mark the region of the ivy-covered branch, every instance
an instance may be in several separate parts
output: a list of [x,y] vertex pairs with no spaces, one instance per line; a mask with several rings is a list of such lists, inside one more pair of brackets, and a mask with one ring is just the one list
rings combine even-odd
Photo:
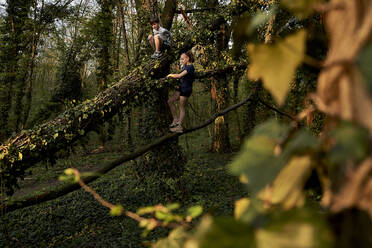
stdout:
[[[12,194],[18,178],[22,178],[24,174],[24,170],[30,167],[37,162],[43,159],[48,158],[53,160],[55,152],[67,147],[83,136],[89,131],[94,130],[101,124],[110,119],[124,107],[140,102],[147,91],[154,87],[163,87],[157,81],[149,80],[154,75],[160,75],[169,65],[168,57],[165,55],[157,60],[150,60],[145,66],[136,68],[132,73],[108,89],[97,95],[94,99],[88,100],[64,112],[56,118],[30,130],[25,130],[9,139],[7,143],[0,145],[0,174],[1,184],[7,188],[7,192]],[[168,82],[168,80],[164,80],[162,84]]]
[[[56,118],[30,130],[25,130],[11,138],[6,144],[0,145],[0,174],[1,184],[5,186],[8,194],[12,194],[17,184],[18,178],[23,178],[24,171],[38,162],[45,159],[54,160],[54,153],[71,145],[82,137],[88,132],[94,130],[101,124],[110,119],[124,107],[140,103],[151,89],[155,87],[164,87],[168,83],[172,82],[172,79],[150,80],[155,75],[162,75],[169,62],[168,57],[165,55],[157,60],[151,60],[143,67],[139,67],[129,75],[105,91],[101,93],[93,99],[84,102],[64,112]],[[228,66],[224,68],[197,73],[197,78],[201,78],[219,74],[233,72],[238,66]],[[238,68],[245,68],[241,64]]]
[[[231,111],[236,109],[248,102],[252,100],[252,93],[247,98],[238,103],[227,108],[219,112],[214,114],[211,118],[199,125],[195,127],[189,129],[185,129],[183,133],[170,133],[157,139],[151,143],[147,145],[141,147],[131,154],[125,155],[118,159],[105,165],[100,169],[92,173],[88,176],[82,178],[85,183],[89,183],[97,179],[104,174],[124,163],[134,159],[142,155],[153,148],[169,140],[182,135],[188,133],[198,130],[207,126],[214,122],[215,119],[226,114]],[[62,186],[50,191],[21,200],[12,201],[8,202],[4,202],[0,207],[0,212],[9,212],[26,207],[42,203],[43,202],[55,199],[67,194],[80,188],[80,186],[78,182]]]

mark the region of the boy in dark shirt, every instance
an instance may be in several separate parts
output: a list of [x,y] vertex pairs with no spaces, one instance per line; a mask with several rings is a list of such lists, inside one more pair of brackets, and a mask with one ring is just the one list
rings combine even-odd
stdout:
[[159,20],[157,17],[153,17],[150,21],[150,23],[153,29],[153,34],[155,35],[149,35],[148,38],[150,44],[155,50],[154,54],[150,57],[153,58],[158,58],[161,54],[162,50],[168,49],[171,45],[171,40],[172,36],[171,32],[164,28],[160,26]]
[[[170,131],[175,132],[182,133],[183,131],[182,123],[184,119],[185,115],[185,107],[187,103],[188,97],[190,97],[194,80],[194,73],[195,69],[192,63],[194,61],[192,53],[189,51],[182,54],[180,58],[182,65],[183,65],[182,72],[178,74],[170,74],[166,77],[178,78],[180,81],[179,87],[169,99],[168,102],[173,118],[173,120],[170,126]],[[179,103],[180,110],[179,117],[178,119],[176,108],[174,102],[180,98],[180,105]]]

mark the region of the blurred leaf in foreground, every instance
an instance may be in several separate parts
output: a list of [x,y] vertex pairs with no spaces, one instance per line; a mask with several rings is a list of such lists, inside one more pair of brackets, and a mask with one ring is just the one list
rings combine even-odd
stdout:
[[261,189],[268,183],[272,181],[280,170],[276,163],[277,158],[274,153],[275,146],[287,137],[289,127],[274,120],[271,120],[257,127],[249,139],[245,143],[240,153],[229,166],[233,174],[238,175],[244,174],[247,180],[247,184],[250,190],[254,193],[258,192]]
[[169,233],[168,237],[159,240],[151,247],[156,248],[166,248],[164,247],[171,248],[180,248],[184,247],[183,244],[188,236],[188,233],[181,227],[180,227],[173,230]]
[[251,61],[251,65],[248,69],[248,75],[250,79],[255,80],[262,79],[264,87],[270,92],[279,104],[283,103],[289,90],[290,84],[294,78],[296,68],[300,65],[303,60],[305,52],[306,30],[301,30],[294,34],[289,36],[273,45],[272,44],[266,45],[261,44],[257,45],[249,44],[247,47]]
[[281,170],[279,174],[274,181],[272,186],[264,189],[260,195],[260,199],[264,201],[266,204],[273,205],[281,205],[283,209],[289,209],[293,207],[299,207],[304,204],[304,200],[303,188],[306,181],[309,177],[311,172],[311,161],[310,156],[306,155],[304,156],[296,156],[292,157],[286,166]]
[[314,210],[304,209],[298,209],[285,212],[280,212],[272,214],[268,225],[264,228],[258,229],[255,234],[257,246],[259,248],[291,248],[328,247],[332,247],[332,236],[325,223],[323,216],[314,213]]
[[243,222],[237,221],[232,218],[226,217],[220,218],[214,218],[212,224],[206,233],[202,238],[201,236],[200,248],[224,248],[228,247],[241,248],[246,248],[255,247],[254,230],[251,226]]
[[339,164],[344,163],[348,161],[356,160],[360,161],[367,155],[368,151],[368,131],[352,124],[351,123],[343,122],[340,126],[334,129],[330,134],[333,139],[335,143],[329,152],[329,156],[331,163],[335,164]]
[[239,176],[243,175],[246,180],[248,188],[254,194],[258,192],[266,186],[267,184],[272,183],[282,169],[294,155],[302,155],[311,152],[319,147],[319,143],[316,138],[304,130],[297,131],[289,141],[287,141],[282,151],[278,153],[274,152],[279,145],[287,139],[288,133],[290,128],[288,125],[282,124],[274,120],[272,120],[262,124],[256,128],[254,130],[252,134],[246,141],[240,153],[233,161],[230,165],[230,169],[233,174]]

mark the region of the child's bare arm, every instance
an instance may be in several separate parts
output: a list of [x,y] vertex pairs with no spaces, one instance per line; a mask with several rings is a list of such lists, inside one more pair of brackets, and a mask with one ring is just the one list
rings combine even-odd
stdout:
[[186,75],[187,74],[187,70],[182,71],[181,73],[177,74],[168,74],[167,77],[175,78],[178,79]]

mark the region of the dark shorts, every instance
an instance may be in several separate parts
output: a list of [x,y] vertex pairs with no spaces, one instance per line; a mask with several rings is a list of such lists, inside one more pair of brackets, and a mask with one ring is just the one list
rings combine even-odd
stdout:
[[189,97],[191,96],[192,92],[192,90],[185,91],[181,90],[180,86],[177,90],[178,91],[180,92],[180,96]]

